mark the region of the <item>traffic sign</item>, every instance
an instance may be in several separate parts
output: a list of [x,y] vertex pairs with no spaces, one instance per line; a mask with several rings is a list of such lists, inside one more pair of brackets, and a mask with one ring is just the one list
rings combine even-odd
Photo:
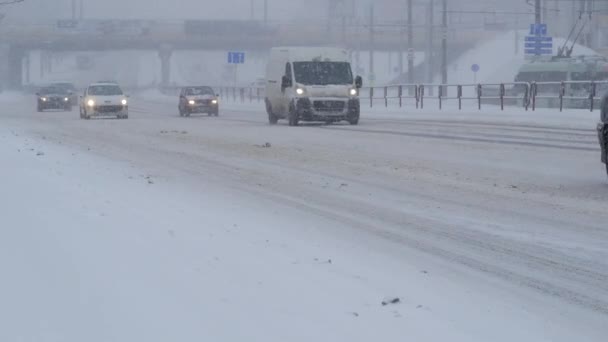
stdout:
[[540,55],[551,55],[553,52],[553,38],[547,36],[548,29],[547,24],[530,24],[530,35],[525,37],[525,53],[539,56]]
[[530,49],[534,49],[538,48],[545,49],[551,49],[553,48],[553,44],[551,43],[531,43],[527,42],[529,43],[525,43],[525,48]]
[[547,24],[531,24],[530,27],[530,35],[545,36],[547,35],[548,29]]
[[527,54],[538,55],[551,55],[553,52],[553,50],[551,49],[533,48],[535,49],[525,49],[525,53]]
[[526,36],[525,39],[526,42],[551,42],[553,41],[553,37],[541,36]]
[[481,67],[477,64],[473,64],[471,67],[472,72],[476,73],[479,72],[480,68]]
[[228,52],[228,63],[231,64],[244,64],[245,62],[245,53],[243,52]]

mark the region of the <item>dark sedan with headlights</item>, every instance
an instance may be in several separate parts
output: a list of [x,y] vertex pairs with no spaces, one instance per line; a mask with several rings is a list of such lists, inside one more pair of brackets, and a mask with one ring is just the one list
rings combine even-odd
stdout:
[[64,88],[60,87],[54,87],[45,87],[41,89],[36,93],[37,97],[37,111],[40,112],[51,109],[57,110],[72,111],[72,104],[71,97],[73,94],[68,90]]
[[211,116],[219,116],[219,104],[218,95],[216,95],[211,87],[203,86],[195,86],[193,87],[185,87],[181,89],[180,93],[178,109],[181,116],[189,116],[194,113],[205,113]]

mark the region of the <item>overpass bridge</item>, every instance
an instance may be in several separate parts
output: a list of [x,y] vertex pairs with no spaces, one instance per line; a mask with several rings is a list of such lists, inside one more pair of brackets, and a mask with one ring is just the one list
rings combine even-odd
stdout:
[[[157,51],[160,59],[162,83],[167,83],[170,78],[170,60],[173,52],[181,50],[225,50],[266,51],[274,46],[288,45],[295,46],[341,46],[352,50],[403,51],[405,44],[405,33],[403,28],[386,30],[374,29],[373,40],[370,27],[351,25],[346,25],[338,29],[331,30],[322,24],[274,23],[267,24],[256,21],[215,21],[211,20],[163,21],[128,20],[93,20],[83,21],[61,20],[55,23],[38,25],[0,26],[0,88],[19,88],[22,84],[22,70],[28,51],[37,50],[49,52],[117,50],[148,50]],[[450,51],[463,51],[473,46],[477,42],[493,36],[491,32],[471,29],[467,32],[463,31],[449,31]],[[423,51],[427,46],[426,34],[415,35],[414,48]],[[416,28],[423,34],[423,28]]]

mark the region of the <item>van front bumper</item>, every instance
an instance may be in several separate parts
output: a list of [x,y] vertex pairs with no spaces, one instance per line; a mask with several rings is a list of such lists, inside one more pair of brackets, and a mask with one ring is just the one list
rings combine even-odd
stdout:
[[608,124],[606,123],[599,123],[597,127],[598,135],[599,142],[601,150],[601,159],[603,163],[608,163]]
[[360,108],[360,103],[358,98],[298,98],[296,101],[296,108],[300,120],[305,121],[338,121],[351,119],[359,116]]

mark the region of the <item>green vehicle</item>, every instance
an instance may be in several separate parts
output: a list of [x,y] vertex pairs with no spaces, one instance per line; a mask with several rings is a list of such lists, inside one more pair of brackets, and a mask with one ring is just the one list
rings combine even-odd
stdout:
[[[561,89],[561,82],[584,81],[608,81],[608,60],[599,56],[579,56],[577,57],[553,57],[549,60],[537,60],[523,65],[519,71],[515,78],[515,82],[526,82],[530,83],[537,82],[537,93],[536,106],[541,107],[555,108],[559,107],[559,96]],[[589,108],[590,104],[588,99],[592,89],[590,83],[566,83],[564,90],[564,107],[569,108]],[[599,83],[596,87],[596,93],[603,93],[603,91],[608,90],[605,85]],[[541,84],[544,82],[556,82],[552,84]],[[523,88],[518,91],[523,91]]]

